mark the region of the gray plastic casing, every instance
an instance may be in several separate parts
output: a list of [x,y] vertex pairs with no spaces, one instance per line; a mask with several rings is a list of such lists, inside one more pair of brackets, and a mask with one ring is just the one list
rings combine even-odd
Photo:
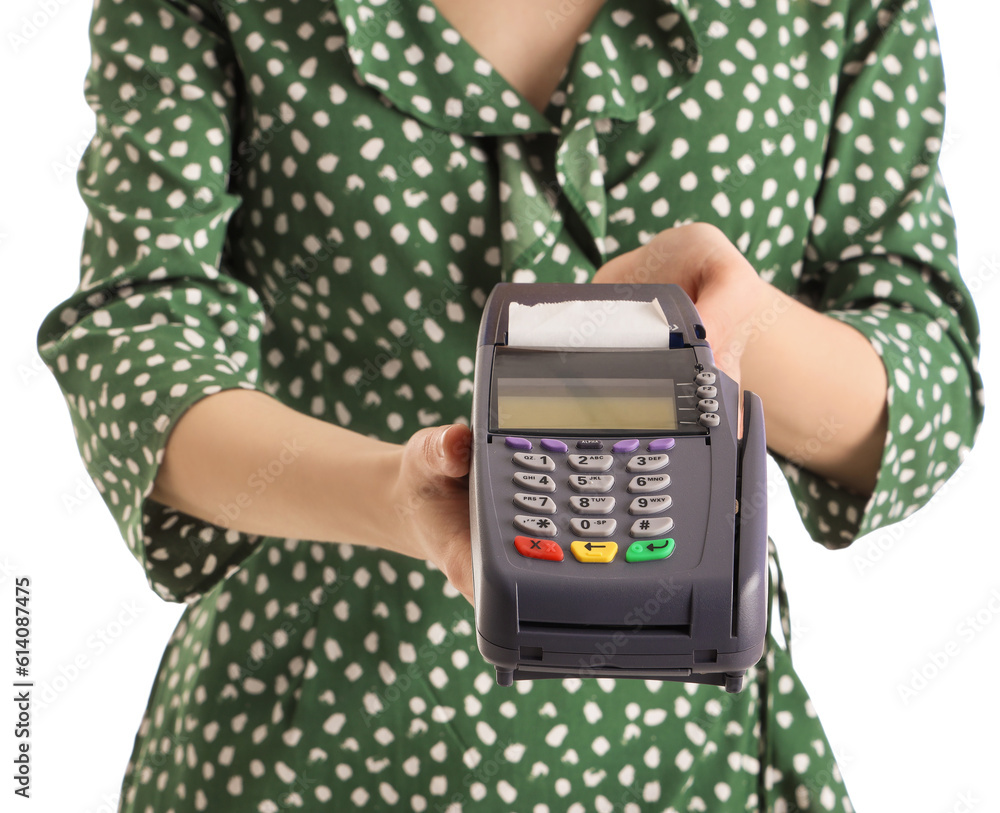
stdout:
[[[738,385],[716,367],[695,307],[677,285],[500,284],[496,285],[486,304],[477,347],[472,421],[473,439],[470,494],[477,641],[484,658],[495,666],[499,685],[511,685],[514,680],[573,676],[658,679],[721,685],[731,692],[741,691],[746,671],[762,657],[767,625],[766,448],[761,400],[751,392],[744,392],[742,439],[737,439]],[[506,345],[509,305],[584,300],[651,301],[657,299],[672,327],[669,352],[675,363],[690,364],[692,378],[699,370],[716,374],[721,423],[717,427],[676,432],[571,433],[490,431],[495,350]],[[675,437],[668,467],[675,552],[667,559],[643,563],[625,562],[629,527],[636,517],[628,515],[628,499],[619,499],[612,516],[618,523],[619,554],[610,564],[577,563],[568,549],[573,537],[563,511],[556,540],[564,548],[567,561],[555,562],[526,558],[515,550],[513,524],[513,494],[520,490],[511,480],[512,449],[505,447],[504,436],[513,434],[536,442],[543,437],[561,439],[573,450],[577,438],[604,438],[606,454],[615,439]],[[621,483],[627,456],[616,455],[614,474]],[[618,348],[601,353],[638,354],[649,350]],[[589,350],[562,347],[550,349],[561,355]]]

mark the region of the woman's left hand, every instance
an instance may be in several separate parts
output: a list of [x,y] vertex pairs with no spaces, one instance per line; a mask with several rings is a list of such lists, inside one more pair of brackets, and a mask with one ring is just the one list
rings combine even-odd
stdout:
[[740,361],[747,344],[762,328],[762,319],[770,308],[783,310],[784,303],[779,292],[759,277],[756,271],[740,252],[717,227],[702,222],[664,230],[642,247],[616,257],[598,269],[593,278],[593,283],[629,283],[678,284],[687,292],[698,310],[718,367],[736,381],[740,382]]

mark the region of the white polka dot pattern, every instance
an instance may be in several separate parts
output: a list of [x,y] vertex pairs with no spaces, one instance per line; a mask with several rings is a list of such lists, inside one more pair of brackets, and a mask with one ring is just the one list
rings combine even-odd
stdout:
[[[717,224],[772,284],[849,323],[868,337],[890,370],[889,434],[877,489],[868,504],[808,472],[809,449],[782,464],[811,535],[832,547],[909,515],[937,490],[969,449],[982,412],[976,313],[956,270],[954,225],[936,166],[942,138],[942,82],[933,23],[926,2],[611,2],[598,14],[544,114],[532,107],[425,2],[314,0],[295,3],[98,0],[92,20],[93,61],[85,85],[99,128],[81,163],[77,181],[88,207],[79,290],[46,316],[38,346],[66,395],[83,459],[134,554],[161,597],[190,603],[161,665],[123,787],[123,811],[326,809],[579,811],[583,810],[852,810],[835,761],[785,649],[772,639],[741,696],[693,685],[611,680],[538,681],[500,690],[477,652],[470,609],[434,568],[375,550],[242,535],[147,500],[170,428],[189,405],[229,387],[258,388],[309,415],[401,443],[421,426],[466,419],[470,406],[475,336],[484,299],[497,280],[587,282],[599,264],[674,225],[700,219]],[[785,641],[791,632],[773,548],[772,573]]]

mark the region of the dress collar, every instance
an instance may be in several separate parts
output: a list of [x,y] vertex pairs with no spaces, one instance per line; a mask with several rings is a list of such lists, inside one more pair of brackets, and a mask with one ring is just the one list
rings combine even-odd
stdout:
[[701,56],[692,28],[694,13],[689,0],[610,0],[601,8],[588,31],[582,34],[565,73],[544,114],[538,111],[495,70],[448,22],[430,2],[411,3],[406,0],[331,0],[324,20],[341,26],[347,53],[362,82],[378,90],[394,106],[432,127],[465,135],[509,135],[546,132],[560,134],[584,119],[611,118],[630,121],[666,102],[701,65]]

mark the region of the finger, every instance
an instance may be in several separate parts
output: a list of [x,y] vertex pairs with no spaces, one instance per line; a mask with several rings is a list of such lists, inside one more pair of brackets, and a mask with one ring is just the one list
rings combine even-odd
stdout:
[[473,604],[474,583],[473,572],[471,533],[467,530],[453,536],[442,539],[434,560],[451,585]]
[[471,456],[471,446],[472,436],[469,427],[463,424],[454,424],[445,428],[442,438],[443,461],[441,473],[450,477],[463,477],[469,473]]
[[642,251],[641,247],[622,254],[610,260],[598,269],[591,280],[594,283],[602,284],[625,283],[634,282],[632,274]]
[[473,593],[474,588],[473,569],[471,554],[471,540],[469,547],[464,549],[462,555],[454,560],[448,574],[449,579],[459,592],[474,606]]
[[418,453],[420,468],[426,476],[442,476],[455,478],[464,476],[469,470],[471,435],[469,428],[461,424],[447,425],[423,429],[413,435],[410,442]]

